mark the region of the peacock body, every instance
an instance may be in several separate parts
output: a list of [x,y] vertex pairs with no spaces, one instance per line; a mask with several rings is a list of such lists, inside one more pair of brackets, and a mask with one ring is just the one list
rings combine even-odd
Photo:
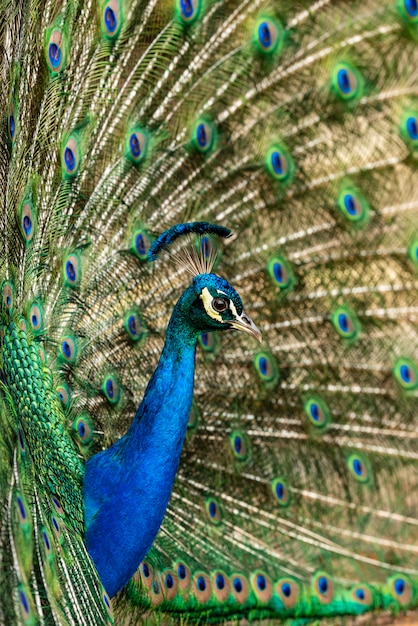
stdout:
[[[219,622],[236,619],[308,622],[371,613],[370,624],[379,612],[415,609],[418,603],[417,391],[418,387],[417,283],[418,233],[417,149],[418,145],[418,6],[415,0],[287,2],[191,0],[49,0],[0,1],[1,77],[0,185],[1,191],[0,593],[0,624],[133,624],[148,620]],[[246,333],[220,331],[244,321],[240,297],[264,336],[261,347]],[[229,227],[236,236],[217,243],[212,223]],[[172,237],[172,254],[150,264],[149,258]],[[206,269],[191,279],[187,260],[197,255]],[[190,244],[182,234],[191,220],[202,238]],[[228,299],[228,307],[217,314],[213,304],[218,297]]]

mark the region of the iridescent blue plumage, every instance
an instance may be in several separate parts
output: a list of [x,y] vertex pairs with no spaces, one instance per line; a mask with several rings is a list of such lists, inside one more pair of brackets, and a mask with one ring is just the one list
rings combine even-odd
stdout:
[[[175,306],[167,329],[165,345],[157,368],[147,386],[144,397],[126,435],[105,451],[95,455],[87,463],[83,490],[87,549],[92,557],[107,592],[112,596],[128,582],[149,550],[161,525],[170,496],[179,462],[192,404],[196,343],[202,332],[226,329],[243,317],[241,298],[227,281],[213,274],[203,274],[194,278],[192,285],[185,291]],[[254,326],[245,315],[249,333],[254,334]],[[220,313],[216,311],[222,303],[226,304]]]

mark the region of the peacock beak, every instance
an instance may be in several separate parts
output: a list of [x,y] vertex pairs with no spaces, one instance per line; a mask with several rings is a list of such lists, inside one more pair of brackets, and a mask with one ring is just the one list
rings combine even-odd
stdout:
[[236,329],[241,330],[254,337],[261,343],[262,339],[262,334],[258,327],[254,323],[250,317],[244,311],[240,316],[236,316],[235,320],[230,322],[231,326]]

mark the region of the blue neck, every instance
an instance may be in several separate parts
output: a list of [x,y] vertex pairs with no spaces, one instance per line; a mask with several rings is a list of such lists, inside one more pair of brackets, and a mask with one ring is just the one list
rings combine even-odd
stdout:
[[187,316],[182,312],[187,290],[175,307],[167,330],[166,341],[158,366],[147,387],[144,398],[126,435],[107,450],[94,456],[87,462],[84,484],[84,496],[86,543],[88,550],[94,561],[105,589],[111,597],[128,582],[151,546],[162,522],[169,499],[179,462],[192,402],[197,333],[187,323]]

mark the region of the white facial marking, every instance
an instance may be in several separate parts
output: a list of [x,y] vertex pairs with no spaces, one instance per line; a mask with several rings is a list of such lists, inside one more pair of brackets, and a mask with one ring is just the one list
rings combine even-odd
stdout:
[[202,292],[200,296],[203,302],[206,313],[212,318],[222,323],[223,321],[221,315],[216,312],[212,309],[211,303],[213,298],[208,289],[205,287]]

